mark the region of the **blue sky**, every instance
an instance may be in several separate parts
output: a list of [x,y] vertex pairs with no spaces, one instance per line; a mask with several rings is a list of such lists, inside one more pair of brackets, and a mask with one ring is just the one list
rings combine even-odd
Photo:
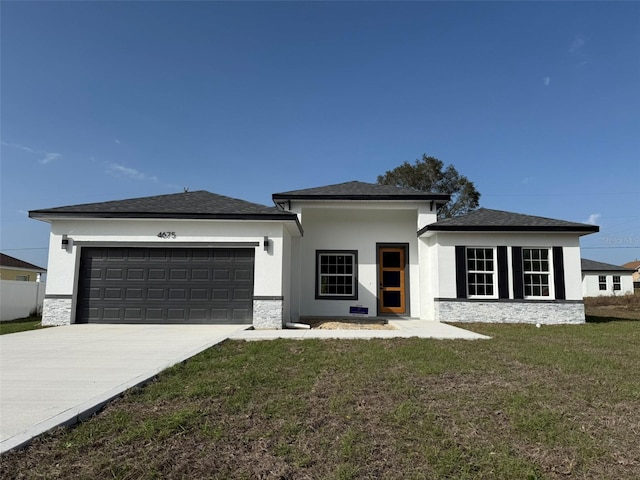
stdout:
[[602,233],[582,238],[583,257],[618,264],[640,258],[640,215],[638,185],[640,174],[640,2],[11,2],[1,3],[1,251],[45,267],[49,225],[27,218],[28,210],[201,189],[269,205],[272,193],[357,180],[375,183],[377,176],[425,153],[453,165],[477,185],[483,207],[598,224]]

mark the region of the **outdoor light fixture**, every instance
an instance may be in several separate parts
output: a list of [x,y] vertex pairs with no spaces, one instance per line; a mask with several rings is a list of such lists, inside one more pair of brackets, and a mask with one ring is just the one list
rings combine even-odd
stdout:
[[264,247],[264,251],[268,251],[269,247],[269,240],[268,236],[264,236],[264,241],[263,245]]
[[63,234],[61,243],[61,247],[63,250],[67,250],[69,245],[69,240],[67,235],[65,234]]

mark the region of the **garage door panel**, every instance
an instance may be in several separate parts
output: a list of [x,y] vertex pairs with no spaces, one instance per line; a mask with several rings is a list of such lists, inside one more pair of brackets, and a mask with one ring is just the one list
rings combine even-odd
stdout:
[[128,281],[143,280],[145,279],[144,273],[144,269],[140,268],[128,268],[127,271],[126,278]]
[[151,280],[159,280],[163,281],[166,280],[166,273],[165,269],[161,269],[153,268],[148,270],[148,279]]
[[209,249],[125,248],[82,248],[78,293],[77,322],[115,323],[252,323],[253,270],[254,249]]
[[204,289],[192,288],[190,291],[190,297],[188,297],[192,300],[208,300],[209,289]]
[[193,269],[191,272],[191,280],[196,281],[208,281],[210,278],[210,274],[209,270],[201,269]]
[[250,289],[246,288],[234,288],[233,291],[233,295],[232,299],[235,300],[244,300],[246,301],[251,300],[252,296],[252,292]]

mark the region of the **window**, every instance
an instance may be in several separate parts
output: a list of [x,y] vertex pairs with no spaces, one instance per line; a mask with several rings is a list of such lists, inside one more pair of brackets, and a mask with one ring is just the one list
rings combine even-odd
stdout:
[[469,297],[482,296],[490,297],[494,296],[495,284],[495,273],[494,250],[491,248],[467,248],[466,252],[467,254],[467,285]]
[[316,260],[316,299],[357,299],[357,251],[317,251]]
[[16,275],[16,281],[29,281],[29,276],[27,275]]
[[621,290],[621,277],[618,275],[614,275],[613,278],[613,289],[614,291],[618,290],[617,291]]
[[606,277],[605,275],[600,275],[598,278],[599,290],[601,291],[605,291],[607,290]]
[[524,291],[525,297],[550,297],[550,270],[549,249],[545,248],[522,248],[523,259]]

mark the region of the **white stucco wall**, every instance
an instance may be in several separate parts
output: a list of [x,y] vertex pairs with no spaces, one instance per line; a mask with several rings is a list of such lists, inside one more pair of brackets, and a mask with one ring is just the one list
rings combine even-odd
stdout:
[[[433,238],[437,252],[437,273],[439,280],[439,286],[433,297],[446,298],[456,298],[456,283],[455,246],[478,247],[514,246],[527,247],[563,247],[565,286],[566,300],[582,300],[582,279],[580,255],[579,236],[575,234],[545,232],[541,233],[512,233],[472,232],[458,233],[438,232]],[[513,280],[511,268],[509,268],[509,291],[513,292]],[[511,247],[507,251],[509,265],[511,265]],[[550,267],[553,272],[553,263]],[[555,299],[552,295],[549,299]]]
[[[541,233],[531,232],[525,233],[461,232],[439,232],[421,239],[421,248],[428,259],[427,264],[423,266],[425,276],[430,279],[427,283],[423,303],[424,318],[442,321],[518,322],[541,323],[584,323],[584,311],[582,302],[581,268],[579,238],[578,234],[556,233]],[[488,247],[507,246],[509,300],[498,300],[496,286],[496,298],[492,300],[474,299],[456,300],[456,270],[455,249],[457,245],[468,247]],[[549,248],[556,247],[563,247],[563,255],[565,290],[565,299],[555,301],[555,290],[551,291],[551,296],[544,299],[519,300],[513,298],[512,246]],[[550,273],[554,287],[553,270],[553,259],[550,255]]]
[[[349,306],[360,305],[369,309],[369,316],[377,315],[377,243],[406,244],[408,248],[408,282],[407,315],[420,316],[420,278],[418,260],[418,243],[417,239],[418,211],[417,204],[392,207],[385,205],[367,205],[358,207],[346,205],[329,205],[307,206],[300,208],[304,236],[300,241],[301,259],[300,272],[300,316],[336,316],[349,315]],[[358,252],[358,300],[315,299],[316,281],[316,250],[354,250]]]
[[[259,247],[253,247],[255,252],[254,297],[284,297],[288,294],[286,287],[289,279],[283,275],[284,226],[282,222],[272,221],[224,221],[196,220],[86,219],[84,220],[55,220],[51,222],[51,229],[48,268],[49,274],[45,295],[51,299],[50,304],[66,302],[65,307],[71,310],[71,322],[74,322],[80,252],[82,245],[91,246],[137,246],[180,247],[192,248],[218,242],[223,243],[258,242]],[[157,236],[159,232],[175,232],[176,239],[162,239]],[[72,246],[66,250],[61,248],[62,236],[66,234]],[[269,249],[265,251],[263,244],[265,236],[269,237],[270,244]],[[47,303],[45,299],[45,316],[47,311]]]
[[[582,291],[584,297],[605,296],[617,296],[629,294],[633,294],[634,292],[632,272],[602,271],[596,272],[585,272],[582,276]],[[599,278],[600,274],[606,276],[606,280],[607,290],[599,290]],[[621,290],[613,290],[613,275],[620,277]]]

